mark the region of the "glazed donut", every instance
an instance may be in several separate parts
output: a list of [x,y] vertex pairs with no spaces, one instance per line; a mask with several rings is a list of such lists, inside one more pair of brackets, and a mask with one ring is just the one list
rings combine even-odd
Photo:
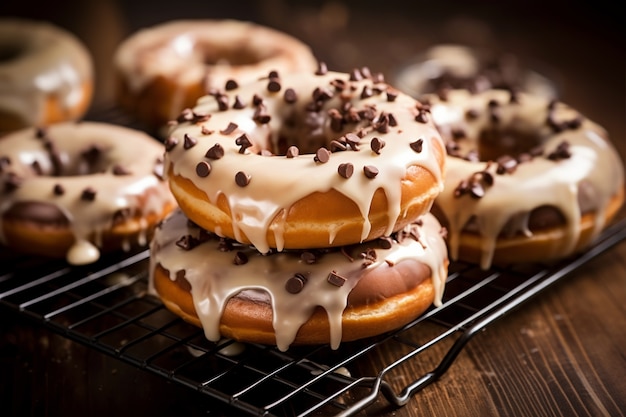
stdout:
[[0,242],[18,251],[52,257],[66,257],[70,264],[85,264],[93,262],[99,258],[101,250],[129,249],[134,246],[147,244],[156,223],[176,206],[162,178],[162,145],[143,133],[123,127],[93,122],[64,122],[44,129],[26,128],[8,135],[0,141]]
[[429,97],[431,115],[445,140],[448,152],[447,171],[444,190],[436,199],[434,210],[449,231],[450,258],[476,262],[486,269],[493,264],[502,264],[555,260],[578,252],[586,248],[618,211],[624,200],[624,176],[622,164],[604,129],[564,103],[532,95],[495,89],[472,95],[468,90],[456,90]]
[[78,119],[82,117],[90,105],[93,92],[93,66],[91,56],[82,43],[73,35],[60,28],[44,22],[12,18],[0,18],[0,133],[12,131],[27,127],[47,125],[53,123]]
[[240,83],[255,80],[273,70],[283,71],[314,70],[317,64],[308,46],[288,35],[269,28],[251,23],[232,20],[177,20],[141,30],[128,38],[119,46],[114,59],[118,81],[117,99],[121,106],[133,114],[149,128],[159,129],[179,114],[183,109],[194,106],[197,99],[213,89],[223,89],[229,81],[236,79]]
[[382,239],[338,249],[273,252],[264,256],[251,247],[217,236],[198,227],[177,210],[158,227],[151,245],[150,292],[161,298],[167,308],[187,321],[203,328],[207,338],[216,342],[222,337],[243,341],[275,345],[284,352],[290,345],[330,343],[335,350],[342,341],[349,341],[376,335],[398,328],[414,319],[434,303],[439,306],[447,275],[447,251],[440,224],[428,213],[391,238]]
[[442,189],[445,157],[445,148],[440,135],[417,101],[387,85],[380,75],[373,75],[365,68],[347,73],[331,72],[276,74],[235,89],[201,98],[194,109],[183,112],[165,143],[166,174],[172,193],[187,216],[203,228],[222,236],[253,245],[263,254],[270,250],[318,248],[347,245],[390,235],[430,210],[433,201]]

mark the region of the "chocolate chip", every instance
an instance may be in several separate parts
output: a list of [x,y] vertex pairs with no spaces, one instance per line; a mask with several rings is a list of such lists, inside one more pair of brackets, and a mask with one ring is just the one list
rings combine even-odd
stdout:
[[374,248],[367,248],[366,251],[360,254],[361,256],[364,260],[363,266],[368,266],[372,264],[377,260],[377,256],[376,252]]
[[238,186],[243,187],[248,186],[251,180],[251,176],[242,171],[240,171],[236,173],[235,177],[235,181]]
[[128,219],[129,219],[131,215],[131,211],[130,208],[126,207],[125,208],[121,208],[115,211],[112,216],[112,222],[114,226],[119,225],[123,223]]
[[252,100],[252,102],[254,106],[258,106],[263,104],[263,98],[258,95],[259,94],[254,94]]
[[289,104],[294,104],[297,100],[297,94],[293,88],[289,88],[285,90],[284,97],[284,101]]
[[228,96],[224,94],[220,94],[215,97],[218,105],[218,109],[221,111],[225,111],[228,110]]
[[233,79],[228,79],[225,85],[225,90],[228,91],[238,88],[238,83]]
[[468,120],[473,120],[477,119],[480,115],[480,113],[478,110],[474,109],[468,109],[465,114],[465,118]]
[[228,239],[222,237],[222,238],[219,239],[218,248],[221,252],[228,252],[232,250],[232,242]]
[[206,121],[212,116],[209,114],[203,114],[195,113],[191,108],[186,108],[181,111],[180,115],[176,118],[176,122],[180,123],[189,122],[195,124]]
[[294,158],[298,156],[299,154],[299,150],[297,146],[293,146],[293,145],[289,147],[286,152],[286,157],[289,158]]
[[165,140],[164,144],[165,146],[165,150],[168,152],[172,151],[174,148],[178,143],[178,139],[174,137],[169,137]]
[[200,243],[199,240],[194,237],[190,235],[182,235],[176,242],[176,246],[186,251],[192,250],[194,248]]
[[118,164],[115,164],[112,169],[113,175],[118,176],[122,176],[129,175],[132,173],[131,172],[122,166]]
[[414,142],[410,143],[410,145],[411,149],[417,153],[421,153],[423,148],[423,139],[420,138]]
[[562,141],[564,142],[559,143],[555,149],[555,150],[548,154],[547,158],[553,161],[557,161],[570,158],[571,157],[570,146],[567,141]]
[[422,123],[427,123],[428,121],[429,120],[426,112],[422,110],[421,109],[415,117],[415,121]]
[[354,167],[352,163],[341,163],[338,168],[338,172],[340,176],[347,179],[351,177],[352,176],[354,171]]
[[207,128],[206,126],[202,125],[201,130],[201,134],[204,135],[210,135],[215,132],[214,131]]
[[210,159],[215,160],[217,160],[223,157],[225,152],[224,151],[223,147],[218,143],[217,143],[211,147],[206,153],[205,156]]
[[358,68],[354,68],[350,73],[350,81],[359,81],[363,79],[363,77],[359,69]]
[[271,70],[268,75],[268,78],[271,79],[275,79],[279,78],[279,76],[278,71],[274,70]]
[[82,191],[81,196],[81,200],[86,201],[94,201],[97,193],[95,189],[91,187],[87,187]]
[[314,158],[314,162],[324,163],[328,162],[330,158],[330,152],[327,148],[322,147],[318,149]]
[[236,109],[241,109],[245,108],[245,104],[240,98],[237,94],[235,97],[235,100],[233,104],[233,108]]
[[376,177],[378,175],[379,171],[375,166],[369,165],[367,165],[363,167],[363,169],[364,173],[367,178],[372,179]]
[[[43,168],[42,168],[40,163],[38,160],[34,160],[31,164],[31,166],[36,175],[40,176],[41,175],[43,174]],[[0,172],[2,172],[2,169],[0,169]]]
[[244,133],[235,140],[236,145],[240,146],[239,152],[240,154],[244,154],[246,149],[252,146],[252,142],[249,140],[248,136]]
[[318,67],[315,73],[315,75],[323,75],[327,74],[328,70],[326,63],[322,61],[319,61],[318,63]]
[[397,120],[395,117],[392,113],[387,114],[389,126],[396,127],[398,124]]
[[391,238],[389,237],[382,237],[378,239],[378,244],[381,249],[391,249],[393,243]]
[[288,279],[285,285],[285,289],[292,294],[296,294],[302,291],[303,288],[307,281],[307,277],[303,274],[297,272],[295,275]]
[[226,135],[230,134],[235,131],[238,127],[238,126],[236,123],[230,122],[226,128],[220,131],[221,134]]
[[258,106],[253,115],[253,120],[261,124],[265,124],[269,123],[271,119],[270,115],[266,113],[266,110],[264,106]]
[[270,79],[267,86],[267,90],[275,93],[280,91],[282,87],[280,83],[277,79]]
[[380,153],[382,149],[385,145],[385,141],[382,140],[377,137],[373,137],[370,143],[371,150],[377,154],[381,154]]
[[388,102],[393,102],[397,99],[398,95],[398,91],[388,88],[386,92]]
[[185,150],[187,150],[193,147],[197,144],[197,139],[193,138],[186,133],[184,135],[184,144],[183,146]]
[[496,160],[497,166],[496,173],[501,175],[506,173],[511,175],[515,171],[518,163],[516,159],[508,155],[503,155]]
[[55,184],[53,188],[53,194],[56,196],[61,196],[61,195],[65,194],[65,190],[63,186],[60,184]]
[[362,99],[365,99],[371,97],[373,94],[371,87],[367,86],[364,86],[360,95],[361,100]]
[[331,284],[340,287],[344,285],[347,279],[339,275],[334,271],[332,271],[328,276],[327,281]]
[[338,152],[345,151],[348,149],[347,144],[337,140],[332,140],[329,145],[330,145],[330,151],[333,152]]
[[196,174],[200,177],[206,177],[210,174],[211,170],[211,166],[208,162],[204,161],[200,161],[196,166]]
[[11,192],[15,190],[20,187],[22,183],[22,179],[16,174],[12,172],[6,176],[4,183],[5,187],[5,192]]
[[95,145],[92,145],[86,150],[81,153],[81,157],[89,164],[92,165],[96,163],[100,157],[103,151],[101,147],[98,145],[93,144]]
[[307,251],[301,252],[300,259],[307,264],[313,264],[317,261],[317,257],[316,256],[313,252]]
[[247,256],[244,252],[238,251],[237,251],[233,260],[233,263],[236,265],[243,265],[247,263],[248,262],[248,258]]

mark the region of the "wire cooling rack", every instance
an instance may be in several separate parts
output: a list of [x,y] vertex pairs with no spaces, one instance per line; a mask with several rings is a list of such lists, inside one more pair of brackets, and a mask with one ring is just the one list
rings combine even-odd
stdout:
[[[484,271],[472,265],[456,262],[451,264],[443,305],[432,309],[402,329],[377,337],[355,342],[344,343],[335,351],[326,346],[295,347],[283,352],[269,346],[228,341],[213,343],[206,340],[201,330],[186,323],[163,307],[160,301],[147,293],[149,254],[147,250],[129,254],[111,254],[91,266],[72,267],[61,261],[52,261],[16,255],[4,250],[0,251],[0,306],[18,313],[70,339],[209,396],[247,414],[273,416],[352,415],[374,403],[382,396],[393,405],[402,406],[414,395],[446,372],[468,341],[477,333],[581,266],[626,238],[626,218],[607,229],[591,249],[579,256],[554,265],[529,265]],[[414,375],[416,379],[399,387],[392,376],[407,366],[418,369],[428,363],[437,365]],[[385,363],[374,366],[372,359],[383,350]]]

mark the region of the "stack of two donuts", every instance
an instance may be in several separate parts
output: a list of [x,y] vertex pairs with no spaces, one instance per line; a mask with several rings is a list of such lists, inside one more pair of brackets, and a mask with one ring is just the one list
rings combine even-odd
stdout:
[[364,68],[347,73],[329,72],[321,63],[317,71],[284,74],[273,71],[259,80],[241,85],[230,79],[222,89],[200,99],[194,108],[182,111],[165,142],[165,174],[180,209],[159,225],[151,244],[151,289],[170,310],[203,329],[209,341],[224,338],[274,345],[284,351],[292,345],[329,343],[335,349],[342,342],[378,335],[409,323],[433,304],[440,304],[448,266],[445,230],[429,212],[435,198],[442,191],[446,151],[442,138],[419,102],[387,85],[382,77]]

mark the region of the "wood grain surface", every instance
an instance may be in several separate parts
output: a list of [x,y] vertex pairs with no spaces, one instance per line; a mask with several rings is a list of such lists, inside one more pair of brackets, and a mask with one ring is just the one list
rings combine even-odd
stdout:
[[[425,47],[442,42],[460,42],[510,51],[547,70],[557,80],[564,101],[607,128],[624,162],[626,158],[626,102],[623,16],[612,2],[513,1],[504,6],[488,1],[417,3],[408,7],[406,2],[273,1],[202,6],[186,0],[175,2],[78,2],[68,0],[54,3],[54,8],[36,7],[30,1],[0,5],[0,16],[26,16],[50,20],[76,32],[95,54],[98,71],[97,103],[111,101],[110,57],[119,41],[141,26],[179,17],[228,17],[252,20],[284,30],[309,43],[320,58],[328,62],[331,69],[346,70],[365,65],[391,75]],[[443,377],[414,396],[404,407],[396,408],[381,398],[359,415],[407,417],[428,416],[624,416],[626,402],[626,241],[611,249],[472,338]],[[54,334],[16,314],[3,312],[0,328],[0,409],[11,415],[215,415],[241,415],[225,405],[210,400],[189,389]],[[427,358],[412,362],[389,376],[392,384],[401,388],[435,366],[450,345],[443,343]],[[395,356],[395,352],[378,351],[358,366],[377,369]]]

